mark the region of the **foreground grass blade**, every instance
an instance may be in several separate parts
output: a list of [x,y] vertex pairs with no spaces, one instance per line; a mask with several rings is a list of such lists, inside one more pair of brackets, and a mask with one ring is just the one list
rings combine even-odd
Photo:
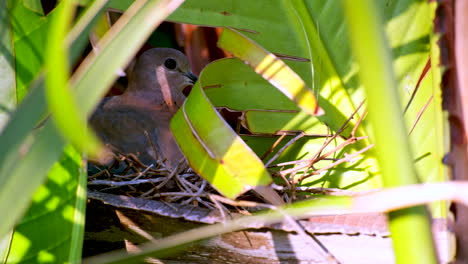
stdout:
[[76,90],[76,99],[79,104],[83,113],[90,114],[94,107],[107,90],[107,89],[117,77],[115,72],[127,64],[158,25],[172,12],[183,3],[183,0],[154,0],[150,1],[136,1],[117,22],[109,32],[99,43],[101,51],[98,55],[90,54],[72,77],[72,85]]
[[[125,64],[136,52],[139,47],[159,23],[183,1],[153,0],[155,1],[136,2],[134,7],[129,9],[131,13],[127,15],[108,37],[101,53],[88,62],[95,62],[81,68],[80,74],[75,76],[74,82],[78,95],[76,99],[78,105],[83,108],[79,109],[85,113],[89,113],[115,77],[115,70]],[[0,238],[9,231],[27,206],[33,193],[45,178],[47,172],[61,155],[65,141],[58,133],[55,127],[51,122],[47,122],[42,129],[38,130],[33,143],[29,146],[25,146],[25,152],[21,154],[21,161],[16,166],[8,168],[1,167],[0,172],[0,210],[10,213],[2,221],[0,225]],[[20,157],[14,155],[12,159],[19,159]],[[21,196],[16,195],[21,192]]]
[[318,105],[313,91],[307,87],[304,81],[282,61],[273,54],[268,52],[248,38],[237,31],[233,29],[225,28],[217,44],[222,48],[226,50],[242,60],[247,62],[255,71],[272,84],[291,100],[295,102],[298,106],[311,115],[319,115],[323,114],[323,110]]
[[84,224],[86,197],[86,185],[87,179],[85,167],[80,153],[71,146],[67,146],[60,159],[49,172],[47,180],[34,194],[31,205],[21,221],[16,224],[8,255],[8,263],[79,263],[81,256]]
[[[45,115],[47,108],[44,87],[45,89],[43,74],[38,73],[35,81],[30,85],[28,95],[21,102],[16,111],[11,114],[12,118],[3,131],[0,137],[0,160],[1,168],[6,171],[10,170],[5,160],[9,158],[12,166],[19,161],[18,155],[19,147],[31,131],[38,123],[41,117]],[[97,15],[102,9],[104,3],[108,0],[100,0],[93,3],[73,28],[68,37],[67,41],[70,46],[71,63],[74,63],[85,46],[84,40],[86,39],[93,21],[92,17]],[[0,175],[0,183],[2,179]],[[11,54],[7,56],[13,56]]]
[[[369,118],[374,132],[374,137],[379,154],[378,159],[385,186],[390,187],[419,183],[419,181],[414,168],[405,126],[393,73],[390,54],[376,9],[373,1],[360,1],[344,0],[345,13],[348,23],[351,41],[356,58],[360,65],[360,77],[364,85],[368,99]],[[429,217],[424,205],[412,208],[401,210],[390,213],[390,227],[397,263],[437,263],[437,258],[432,240]],[[407,234],[418,234],[413,236]]]
[[46,53],[46,65],[47,69],[46,78],[46,91],[48,104],[52,117],[61,133],[67,136],[73,144],[84,152],[93,157],[98,157],[103,151],[103,147],[97,138],[87,126],[85,117],[80,114],[72,92],[68,84],[70,66],[66,55],[68,54],[65,38],[74,13],[76,3],[72,0],[64,0],[59,11],[53,19],[51,27],[49,31],[49,38]]

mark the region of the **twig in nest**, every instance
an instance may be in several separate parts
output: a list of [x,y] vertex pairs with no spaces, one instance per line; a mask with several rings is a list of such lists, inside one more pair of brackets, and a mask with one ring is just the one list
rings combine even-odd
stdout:
[[275,160],[290,146],[305,135],[305,134],[302,130],[298,135],[285,144],[268,162],[265,163],[266,168],[267,167]]
[[274,143],[260,158],[262,160],[263,160],[271,153],[272,153],[277,146],[284,138],[287,134],[288,133],[282,133],[281,135]]
[[[207,181],[203,180],[202,183],[202,184],[195,194],[197,196],[194,196],[190,198],[189,199],[182,202],[181,204],[183,205],[188,204],[198,197],[201,197],[201,195],[204,191],[207,184]],[[201,202],[200,199],[199,201]]]
[[102,176],[103,174],[107,174],[108,178],[109,177],[111,176],[109,171],[107,169],[103,169],[105,170],[102,170],[97,173],[87,177],[89,178],[87,179],[92,179]]
[[147,167],[141,172],[135,173],[137,174],[125,175],[118,175],[114,174],[115,177],[136,177],[132,180],[136,180],[138,179],[147,173],[153,166],[153,164],[152,164]]
[[[359,125],[360,125],[364,116],[363,114],[355,124],[351,133],[350,137],[346,139],[343,143],[324,154],[321,154],[325,148],[339,136],[344,130],[350,121],[358,111],[362,107],[363,103],[361,103],[348,119],[344,123],[337,131],[334,135],[327,139],[314,156],[313,158],[303,161],[299,162],[297,166],[290,169],[284,170],[280,172],[280,175],[285,176],[289,174],[295,173],[302,170],[310,168],[319,161],[323,160],[334,153],[348,145],[352,144],[359,140],[366,138],[367,137],[356,137],[355,134]],[[348,156],[348,158],[340,159],[336,161],[330,165],[326,167],[328,169],[349,160],[351,156],[354,157],[362,153],[369,148],[364,148],[364,149],[352,155]],[[321,172],[325,170],[325,168],[315,171],[314,173],[308,174],[293,182],[298,182],[304,179],[313,175],[317,175],[317,173],[315,172],[319,171]]]
[[121,186],[136,185],[148,183],[158,183],[162,181],[164,179],[160,178],[155,178],[153,179],[140,179],[128,181],[120,181],[100,180],[94,180],[90,182],[88,182],[88,185],[107,185],[115,187],[117,186]]
[[[375,189],[368,191],[360,191],[360,192],[345,190],[337,188],[312,187],[302,186],[298,186],[294,188],[296,192],[306,192],[312,194],[330,195],[335,196],[353,196],[362,195],[379,191],[379,189]],[[283,192],[290,189],[277,185],[273,185],[272,187],[276,190],[280,192]]]
[[252,207],[256,207],[274,210],[276,207],[272,205],[268,204],[255,202],[242,200],[240,201],[235,201],[219,195],[211,194],[210,197],[211,198],[213,199],[232,206]]
[[159,189],[161,189],[164,185],[168,183],[171,178],[178,173],[179,167],[180,167],[182,163],[179,163],[173,170],[165,179],[164,181],[154,188]]
[[159,155],[158,157],[158,152],[154,144],[153,139],[152,141],[147,131],[145,130],[144,129],[144,133],[146,137],[152,148],[154,155],[153,157],[157,164],[158,163]]

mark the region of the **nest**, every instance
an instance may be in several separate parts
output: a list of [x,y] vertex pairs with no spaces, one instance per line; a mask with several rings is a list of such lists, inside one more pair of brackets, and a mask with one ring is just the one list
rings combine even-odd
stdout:
[[[222,197],[211,185],[192,170],[185,159],[181,160],[176,168],[170,169],[166,166],[164,160],[157,159],[155,164],[145,165],[133,154],[117,154],[114,158],[114,163],[107,167],[102,167],[89,163],[88,170],[88,186],[90,190],[144,199],[154,200],[183,205],[190,205],[212,209],[223,209],[220,211],[227,211],[246,212],[244,207],[255,208],[269,208],[269,205],[263,204],[261,199],[250,192],[244,194],[235,201]],[[275,179],[276,184],[272,185],[287,203],[299,199],[308,198],[313,194],[330,195],[353,195],[354,192],[339,189],[301,186],[300,182],[308,178],[316,176],[345,162],[354,162],[362,154],[374,146],[369,145],[351,154],[344,154],[340,152],[346,147],[368,137],[357,137],[355,133],[365,114],[360,117],[354,125],[352,131],[348,137],[344,137],[342,133],[361,106],[361,104],[357,109],[335,133],[324,135],[323,146],[310,159],[278,163],[277,158],[289,147],[306,135],[302,132],[298,132],[287,142],[281,148],[277,149],[280,141],[284,139],[287,134],[282,134],[266,152],[262,157],[271,174]],[[337,146],[324,150],[338,137],[342,138],[343,142]],[[341,158],[330,158],[337,153],[341,153]],[[266,160],[267,155],[271,157]]]
[[166,167],[164,161],[159,160],[154,164],[147,165],[142,163],[135,154],[118,154],[114,156],[114,162],[110,165],[106,167],[96,165],[92,163],[88,163],[88,187],[90,190],[138,198],[163,201],[169,203],[190,204],[213,209],[214,205],[209,196],[212,194],[217,195],[217,192],[203,179],[190,168],[185,160],[182,160],[176,168],[170,169]]

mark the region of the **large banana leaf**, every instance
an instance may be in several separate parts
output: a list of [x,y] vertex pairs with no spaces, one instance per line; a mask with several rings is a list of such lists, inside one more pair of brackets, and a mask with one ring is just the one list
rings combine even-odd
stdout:
[[[318,103],[327,113],[322,117],[310,118],[259,77],[240,63],[236,65],[225,65],[227,62],[215,62],[219,68],[218,73],[228,76],[222,86],[206,85],[206,94],[216,106],[244,112],[244,123],[251,133],[272,133],[284,130],[303,130],[310,134],[323,135],[329,125],[332,131],[337,130],[365,98],[362,86],[357,77],[358,65],[352,60],[350,45],[344,25],[343,12],[338,1],[228,1],[187,1],[183,6],[170,16],[170,20],[214,26],[227,26],[235,28],[271,52],[299,59],[284,61],[299,74],[319,96]],[[378,1],[378,7],[384,16],[384,27],[393,52],[393,63],[403,106],[408,103],[408,96],[416,87],[430,54],[430,40],[434,10],[434,4],[418,1]],[[440,158],[442,154],[441,113],[439,101],[434,99],[434,115],[426,112],[416,126],[419,131],[440,131],[432,138],[411,136],[412,145],[417,147],[415,158],[420,156],[418,169],[421,175],[427,175],[426,170],[433,171],[431,179],[440,181],[444,179]],[[357,166],[341,166],[327,175],[325,181],[319,181],[320,185],[345,188],[352,186],[355,190],[381,186],[378,177],[378,168],[374,159],[375,153],[367,152],[363,161]],[[259,154],[264,153],[272,141],[249,136],[248,142]],[[296,159],[311,157],[320,145],[316,142],[315,147],[310,147],[306,144],[297,153]],[[422,106],[416,106],[416,100],[406,114],[411,125]],[[439,70],[435,67],[421,82],[428,90],[438,89],[438,84],[425,80],[435,71]],[[368,141],[343,149],[346,154],[361,149]],[[362,135],[372,135],[367,122],[363,123]],[[110,1],[114,7],[125,7],[125,1]],[[417,99],[427,102],[427,98],[417,94]],[[260,14],[251,10],[261,9]],[[356,168],[353,173],[347,168]],[[302,25],[298,30],[296,25]],[[284,161],[281,156],[279,161]]]

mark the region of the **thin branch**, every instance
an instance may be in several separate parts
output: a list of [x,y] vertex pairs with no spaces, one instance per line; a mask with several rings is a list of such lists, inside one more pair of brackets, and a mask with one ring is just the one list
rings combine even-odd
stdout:
[[413,123],[409,133],[409,135],[411,135],[413,131],[423,114],[431,102],[433,98],[433,96],[431,96],[424,106],[422,108],[418,113],[416,117],[416,119]]
[[265,163],[266,168],[267,167],[275,160],[290,146],[305,135],[304,132],[300,132],[299,134],[284,145],[269,161]]

